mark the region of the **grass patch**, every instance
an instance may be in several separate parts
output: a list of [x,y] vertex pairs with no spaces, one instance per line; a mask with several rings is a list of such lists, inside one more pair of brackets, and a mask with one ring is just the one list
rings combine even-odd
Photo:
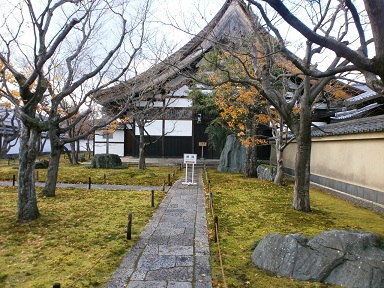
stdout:
[[[60,183],[71,183],[84,184],[88,183],[90,176],[93,184],[103,184],[105,174],[106,184],[150,186],[161,186],[163,182],[168,180],[168,174],[177,173],[177,167],[149,167],[145,170],[140,170],[136,167],[123,166],[117,169],[103,169],[91,168],[90,165],[83,164],[71,165],[67,159],[62,159],[59,166],[58,181]],[[14,175],[18,178],[18,162],[16,161],[15,163],[11,162],[11,165],[1,166],[0,169],[1,172],[0,181],[12,181]],[[45,169],[39,169],[35,171],[38,173],[38,182],[45,182],[47,170]]]
[[[273,275],[264,271],[258,270],[251,260],[253,249],[262,238],[271,233],[278,233],[283,235],[293,233],[299,233],[305,236],[310,237],[327,230],[339,229],[367,231],[376,233],[384,238],[384,216],[357,206],[314,189],[310,192],[312,212],[308,213],[299,212],[291,209],[291,205],[293,197],[293,186],[280,187],[269,182],[253,178],[245,178],[240,174],[218,172],[212,169],[208,171],[214,203],[214,213],[219,219],[219,227],[220,245],[226,279],[228,287],[337,287],[320,283],[297,281]],[[222,287],[223,280],[220,269],[217,244],[213,240],[213,229],[212,212],[208,209],[208,219],[210,230],[211,267],[214,287]]]
[[[37,220],[30,223],[16,223],[17,188],[11,187],[0,187],[0,219],[0,287],[52,287],[53,283],[58,282],[63,287],[103,287],[117,267],[131,246],[138,238],[141,231],[156,209],[151,207],[150,191],[122,191],[71,189],[57,189],[57,198],[38,198],[38,203],[42,216]],[[132,240],[126,240],[127,214],[133,212]],[[166,194],[156,190],[155,202],[157,206]]]

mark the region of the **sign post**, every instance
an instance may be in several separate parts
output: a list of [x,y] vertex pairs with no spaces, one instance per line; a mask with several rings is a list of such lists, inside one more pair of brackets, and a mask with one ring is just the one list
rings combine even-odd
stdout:
[[[185,176],[185,182],[182,182],[182,184],[192,185],[196,185],[198,183],[194,182],[194,166],[196,163],[197,158],[197,154],[184,154],[184,163],[186,167]],[[188,181],[188,164],[192,164],[192,168],[191,181]]]
[[204,147],[208,146],[207,145],[207,142],[199,142],[199,146],[200,146],[202,150],[201,151],[201,159],[204,159]]

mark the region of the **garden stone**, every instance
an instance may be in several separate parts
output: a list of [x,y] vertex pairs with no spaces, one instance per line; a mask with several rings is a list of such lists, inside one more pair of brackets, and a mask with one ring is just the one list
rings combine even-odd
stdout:
[[115,168],[120,167],[122,166],[122,162],[120,157],[118,155],[114,154],[96,154],[92,160],[91,165],[92,168]]
[[244,168],[245,156],[245,149],[237,139],[235,135],[229,135],[226,140],[226,142],[221,154],[218,169],[219,172],[243,172]]
[[338,230],[324,232],[311,238],[307,238],[299,234],[292,234],[284,236],[276,234],[272,234],[268,235],[259,242],[252,255],[252,260],[260,269],[267,270],[285,277],[290,277],[297,280],[323,282],[338,285],[345,287],[378,288],[384,287],[384,241],[376,234],[365,232]]
[[273,182],[276,176],[277,170],[278,169],[274,166],[273,166],[261,164],[257,167],[257,177],[262,180],[265,180]]
[[35,163],[35,169],[47,169],[49,166],[49,161],[44,159],[42,160],[40,160]]

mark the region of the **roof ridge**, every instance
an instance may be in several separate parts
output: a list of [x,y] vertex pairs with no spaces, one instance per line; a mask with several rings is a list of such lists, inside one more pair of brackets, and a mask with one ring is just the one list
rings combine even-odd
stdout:
[[98,92],[95,97],[98,102],[103,105],[119,99],[128,93],[131,96],[132,88],[136,88],[136,93],[143,91],[150,86],[155,87],[162,84],[179,73],[189,65],[201,57],[210,47],[201,47],[200,52],[198,47],[205,43],[214,42],[210,34],[212,33],[217,25],[232,5],[239,5],[248,16],[253,23],[254,19],[251,11],[246,5],[243,0],[226,0],[224,4],[212,19],[208,22],[206,26],[184,45],[176,51],[150,68],[134,77],[113,86],[104,89]]

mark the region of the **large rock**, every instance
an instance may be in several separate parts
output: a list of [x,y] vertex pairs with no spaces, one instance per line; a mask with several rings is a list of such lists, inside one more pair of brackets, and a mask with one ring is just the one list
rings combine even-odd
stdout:
[[257,168],[257,177],[262,180],[265,180],[273,182],[276,176],[277,170],[276,166],[275,166],[260,164]]
[[44,159],[42,160],[38,160],[40,161],[35,162],[35,169],[47,169],[49,166],[49,161]]
[[118,155],[114,154],[96,154],[92,160],[91,165],[92,168],[114,168],[121,167],[122,165],[122,163],[121,159]]
[[218,171],[223,172],[243,172],[244,168],[245,156],[245,148],[241,144],[236,138],[235,135],[229,135],[226,140],[226,143],[220,157],[220,161],[218,167]]
[[276,234],[271,234],[262,239],[255,249],[252,255],[252,260],[259,268],[270,271],[285,277],[291,277],[298,280],[322,282],[339,285],[343,285],[343,287],[380,288],[384,288],[384,243],[378,235],[371,233],[339,230],[323,232],[311,238],[307,238],[299,234],[293,234],[284,236]]

